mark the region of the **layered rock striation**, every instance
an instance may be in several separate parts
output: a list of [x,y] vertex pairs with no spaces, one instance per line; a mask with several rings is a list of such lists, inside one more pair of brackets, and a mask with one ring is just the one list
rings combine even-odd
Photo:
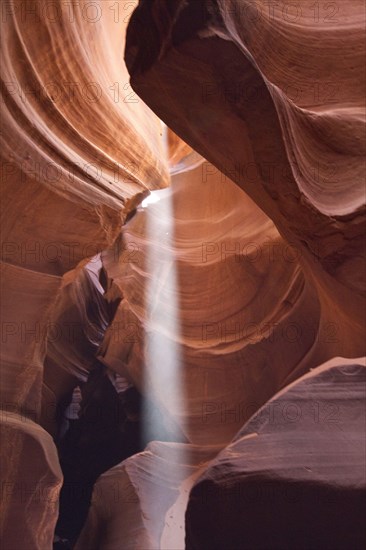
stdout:
[[[155,442],[102,475],[95,486],[91,509],[77,548],[244,548],[362,548],[364,543],[360,529],[365,458],[362,450],[365,334],[364,221],[364,8],[362,0],[321,4],[303,0],[293,3],[240,0],[176,0],[69,2],[6,0],[1,17],[2,173],[1,326],[2,330],[1,377],[2,535],[7,548],[51,549],[62,476],[53,439],[59,430],[57,409],[77,385],[85,383],[97,361],[114,382],[117,375],[144,395],[145,442],[160,436],[153,426],[156,413],[172,442]],[[271,498],[258,498],[258,488],[265,486]],[[303,518],[311,510],[312,530]],[[348,509],[340,519],[337,514],[345,502]]]

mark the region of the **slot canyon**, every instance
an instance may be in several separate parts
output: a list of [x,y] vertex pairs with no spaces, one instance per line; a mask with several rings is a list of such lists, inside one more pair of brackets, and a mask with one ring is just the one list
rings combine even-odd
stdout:
[[1,448],[1,546],[2,550],[358,550],[366,548],[365,175],[365,14],[365,0],[47,0],[3,0],[1,7]]

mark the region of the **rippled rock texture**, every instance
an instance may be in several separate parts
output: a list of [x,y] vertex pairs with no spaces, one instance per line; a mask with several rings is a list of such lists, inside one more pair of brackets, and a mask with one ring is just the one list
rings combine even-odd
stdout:
[[186,548],[190,550],[208,548],[218,550],[222,548],[283,550],[297,548],[302,550],[363,548],[366,542],[364,522],[366,479],[366,454],[364,440],[366,425],[365,407],[366,373],[365,365],[356,360],[345,364],[338,358],[306,375],[289,386],[264,405],[238,433],[230,444],[212,461],[191,492],[186,517],[187,531]]
[[[75,387],[86,382],[97,361],[113,381],[116,373],[144,395],[145,441],[152,441],[155,410],[174,443],[155,442],[102,475],[95,486],[91,509],[77,548],[183,548],[187,497],[199,474],[203,476],[192,492],[187,515],[187,548],[201,548],[280,546],[291,547],[290,534],[299,549],[305,540],[319,548],[346,540],[342,520],[333,531],[331,513],[314,497],[322,483],[355,510],[343,520],[356,523],[362,459],[359,448],[362,430],[360,407],[364,368],[352,369],[352,359],[365,355],[364,200],[364,6],[361,0],[327,3],[299,0],[295,3],[242,0],[170,0],[70,2],[42,0],[6,0],[1,16],[2,171],[1,358],[2,455],[4,463],[1,524],[6,548],[43,550],[52,546],[62,475],[52,437],[58,436],[58,409]],[[256,530],[259,511],[251,523],[241,496],[231,518],[225,511],[227,480],[243,492],[255,490],[263,475],[280,493],[284,482],[296,496],[306,480],[306,499],[266,509],[259,536]],[[313,401],[313,395],[342,409],[341,430],[328,433],[324,424],[265,422],[262,413],[287,399],[291,395],[291,413]],[[304,524],[301,507],[309,501],[317,528],[300,541]],[[197,498],[206,479],[213,492],[212,509]],[[350,544],[356,549],[363,544],[355,524]],[[293,513],[292,532],[283,517]],[[346,439],[349,453],[336,453]],[[19,483],[35,491],[9,489]],[[113,490],[121,485],[122,497],[116,500]],[[139,205],[151,190],[150,204]],[[292,452],[294,440],[302,453]]]
[[[259,407],[281,387],[314,364],[313,347],[317,348],[320,310],[319,302],[313,286],[306,281],[295,250],[284,241],[271,221],[248,196],[209,163],[203,161],[199,166],[172,176],[172,189],[160,192],[160,201],[145,208],[139,208],[133,219],[123,229],[122,239],[113,250],[102,255],[106,271],[124,295],[112,324],[107,330],[101,350],[102,360],[122,375],[129,377],[142,391],[147,390],[182,426],[191,441],[198,444],[226,443]],[[177,347],[182,371],[178,390],[166,351]],[[156,363],[164,374],[159,377],[152,363]],[[176,307],[179,312],[179,327],[174,321]],[[178,399],[184,399],[183,411],[178,408]],[[151,284],[152,269],[158,280]],[[192,200],[199,193],[200,201]]]
[[127,40],[126,57],[133,87],[171,128],[244,190],[275,223],[282,236],[300,251],[303,265],[317,289],[322,311],[321,328],[335,322],[340,330],[328,356],[364,353],[364,279],[361,275],[364,263],[364,168],[365,140],[363,115],[365,82],[363,27],[365,12],[361,1],[334,4],[336,18],[326,11],[327,5],[318,6],[321,13],[314,14],[308,0],[297,1],[297,15],[285,2],[269,8],[270,3],[232,0],[196,2],[141,2],[130,23]]
[[[92,298],[94,308],[100,301],[81,272],[83,260],[87,261],[112,243],[119,233],[125,218],[148,190],[166,186],[169,180],[161,136],[161,123],[129,87],[127,71],[123,61],[126,17],[116,19],[110,2],[97,5],[100,17],[85,3],[9,0],[2,5],[1,26],[2,130],[1,134],[2,208],[2,248],[1,283],[2,295],[1,406],[4,411],[2,421],[7,426],[7,411],[21,416],[19,431],[12,423],[15,438],[6,427],[2,444],[2,456],[16,456],[25,461],[29,437],[40,447],[39,439],[46,438],[48,447],[54,446],[46,433],[40,436],[40,427],[27,420],[27,436],[23,429],[24,418],[39,422],[43,405],[42,423],[52,432],[53,412],[60,395],[78,382],[64,371],[72,364],[72,375],[80,365],[74,363],[84,354],[83,369],[88,369],[88,355],[98,342],[98,337],[87,343],[90,332],[84,323],[83,304]],[[57,517],[57,499],[53,509],[43,497],[14,506],[5,498],[2,502],[6,528],[5,547],[20,548],[18,526],[26,521],[35,536],[24,534],[32,548],[51,548],[52,528]],[[27,461],[27,474],[36,487],[52,474],[56,488],[60,486],[61,477],[55,450],[47,452],[43,470],[31,457]],[[22,475],[22,466],[16,469],[14,461],[11,471],[5,470],[5,483],[15,483]],[[75,349],[65,329],[69,329],[71,320],[77,335]],[[77,314],[67,318],[64,302],[69,299]],[[47,364],[44,368],[47,341],[52,331]],[[121,13],[128,3],[119,2]]]

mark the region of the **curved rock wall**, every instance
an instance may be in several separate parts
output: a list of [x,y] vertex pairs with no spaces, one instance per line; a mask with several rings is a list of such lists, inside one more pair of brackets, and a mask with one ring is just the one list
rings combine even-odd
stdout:
[[[348,546],[359,549],[365,545],[366,535],[363,527],[366,457],[363,436],[366,422],[364,400],[366,385],[366,367],[363,359],[347,360],[336,358],[301,378],[271,399],[243,427],[228,446],[212,461],[196,483],[191,493],[186,516],[187,533],[186,549],[263,548],[270,550],[330,548],[340,550]],[[348,511],[339,513],[346,506]]]
[[[304,278],[295,250],[284,242],[273,224],[248,196],[209,163],[203,161],[199,167],[172,176],[172,189],[160,192],[160,201],[140,209],[122,230],[122,241],[110,253],[103,253],[103,261],[108,274],[121,289],[123,297],[113,322],[108,329],[100,352],[104,363],[130,379],[145,392],[154,397],[185,429],[187,437],[195,443],[208,444],[228,441],[248,417],[297,372],[297,376],[314,364],[319,347],[318,336],[320,309],[315,290]],[[169,374],[162,380],[149,375],[151,360],[168,373],[175,371],[166,353],[173,343],[179,347],[182,375],[184,414],[176,410],[176,403],[169,400],[175,381],[169,386]],[[163,334],[158,353],[150,360],[153,341]],[[152,269],[158,274],[153,297],[150,292]],[[168,227],[167,213],[172,202],[174,228]],[[175,316],[174,305],[178,301],[179,328],[171,321]],[[173,263],[176,270],[177,284],[173,288],[169,283],[173,270]],[[153,299],[154,311],[148,306]],[[160,318],[155,315],[156,311],[162,311]]]
[[336,355],[353,356],[364,353],[364,280],[360,276],[364,263],[364,160],[365,146],[362,115],[365,79],[363,29],[364,10],[357,0],[337,5],[337,20],[332,22],[329,13],[322,13],[319,19],[311,20],[311,7],[306,0],[297,3],[299,14],[294,23],[292,12],[284,15],[281,2],[273,13],[268,11],[268,2],[198,2],[177,2],[169,8],[164,0],[142,2],[134,13],[127,35],[126,57],[133,87],[165,122],[194,148],[246,191],[274,222],[282,236],[299,250],[304,268],[317,287],[322,309],[320,331],[337,333],[321,361]]
[[[53,442],[45,430],[55,433],[55,416],[49,410],[87,374],[95,357],[146,393],[188,438],[189,444],[155,444],[100,478],[90,515],[87,523],[105,547],[120,548],[122,536],[119,525],[121,511],[131,519],[123,540],[124,547],[183,547],[183,513],[195,475],[204,468],[212,453],[225,446],[251,415],[288,384],[332,357],[356,358],[364,354],[364,129],[362,115],[365,79],[363,30],[364,8],[361,0],[324,4],[302,0],[292,3],[240,0],[158,0],[140,1],[127,32],[126,67],[123,56],[128,18],[137,2],[115,1],[8,0],[2,9],[1,32],[2,306],[1,394],[5,495],[2,501],[2,531],[7,548],[50,548],[57,515],[57,498],[62,477]],[[206,529],[197,535],[196,521],[204,520],[193,490],[189,507],[187,544],[196,549],[212,542]],[[120,480],[127,491],[140,491],[138,503],[111,504],[111,481]],[[159,518],[151,515],[151,487],[160,485]],[[223,514],[214,543],[222,546],[228,525]],[[148,208],[137,206],[151,191],[167,187],[151,198]],[[351,389],[350,414],[357,413],[358,394]],[[90,539],[84,530],[79,546],[90,549]],[[304,443],[304,453],[313,448],[313,431]],[[338,380],[325,389],[337,398]],[[322,446],[315,448],[315,465],[322,461]],[[180,393],[177,397],[173,366],[179,374]],[[70,343],[70,324],[78,327]],[[169,478],[168,463],[177,465]],[[239,459],[249,444],[244,440]],[[308,434],[305,423],[297,431]],[[272,532],[267,524],[263,537]],[[100,540],[101,525],[107,529]]]
[[[1,119],[2,225],[1,229],[2,249],[1,284],[2,296],[1,405],[5,424],[8,411],[38,422],[41,412],[43,369],[48,331],[52,321],[52,308],[62,284],[62,276],[113,243],[127,215],[149,190],[165,187],[169,181],[159,120],[133,92],[128,83],[127,71],[123,61],[123,49],[126,23],[126,7],[134,7],[131,2],[102,2],[93,6],[83,1],[78,3],[12,0],[2,5],[1,28]],[[12,521],[14,526],[24,523],[38,525],[42,538],[32,538],[32,548],[46,549],[51,546],[53,525],[57,516],[57,506],[49,509],[46,499],[32,500],[31,506],[20,507],[4,501],[6,523]],[[11,428],[19,434],[15,438],[5,429],[1,455],[19,456],[25,461],[26,443],[22,421]],[[27,463],[28,474],[37,487],[39,479],[58,464],[54,449],[41,470],[31,458]],[[8,548],[24,547],[13,532],[5,530],[5,541]],[[20,470],[4,471],[6,482],[15,483]],[[38,441],[40,428],[29,422],[34,441]],[[54,401],[53,392],[43,390],[44,399]],[[65,384],[60,374],[59,388]],[[116,9],[121,11],[118,19],[115,14]]]

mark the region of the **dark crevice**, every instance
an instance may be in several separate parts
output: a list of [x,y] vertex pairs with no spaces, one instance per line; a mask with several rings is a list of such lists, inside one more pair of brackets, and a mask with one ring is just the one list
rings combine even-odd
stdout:
[[212,11],[217,2],[203,2],[199,0],[141,0],[131,18],[127,31],[125,58],[126,64],[130,74],[133,75],[147,71],[170,47],[177,47],[185,41],[193,37],[201,30],[205,29],[212,18]]

